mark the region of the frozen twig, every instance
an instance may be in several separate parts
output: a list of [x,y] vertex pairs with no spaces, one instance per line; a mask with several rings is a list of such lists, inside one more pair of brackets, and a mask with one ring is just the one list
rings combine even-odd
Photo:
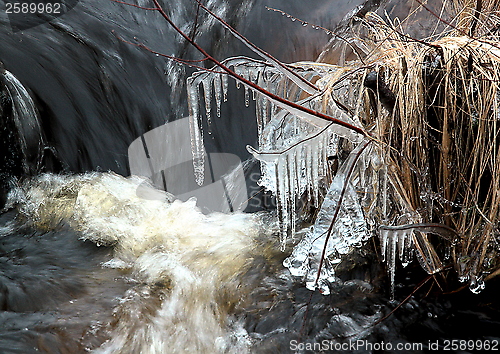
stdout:
[[347,128],[355,132],[367,136],[371,135],[366,130],[361,127],[356,126],[325,114],[302,106],[272,93],[238,74],[211,55],[204,49],[192,38],[180,29],[172,20],[161,6],[157,0],[153,0],[155,7],[148,8],[128,3],[115,0],[111,0],[116,2],[150,11],[155,11],[159,13],[172,28],[205,57],[205,60],[210,60],[231,77],[257,92],[267,97],[273,104],[294,114],[298,113],[306,116],[319,118],[329,121]]
[[281,72],[303,90],[310,94],[314,94],[319,92],[319,89],[314,85],[290,69],[284,64],[280,61],[251,42],[245,37],[228,24],[228,23],[214,13],[209,9],[202,4],[200,0],[196,0],[200,7],[208,13],[213,17],[228,30],[237,38],[250,49],[264,59],[270,62],[275,68]]

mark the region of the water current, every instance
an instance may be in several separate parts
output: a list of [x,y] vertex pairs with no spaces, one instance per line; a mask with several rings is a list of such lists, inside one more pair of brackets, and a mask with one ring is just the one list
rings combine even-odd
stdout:
[[[261,194],[245,201],[245,209],[229,213],[209,213],[198,208],[194,200],[181,201],[151,185],[145,177],[130,176],[129,146],[145,133],[188,115],[184,82],[191,69],[178,65],[120,40],[141,42],[161,53],[186,58],[200,58],[157,14],[105,0],[81,0],[66,14],[35,27],[14,32],[6,12],[0,10],[0,60],[3,64],[2,87],[0,184],[4,206],[0,215],[0,353],[306,353],[325,352],[382,352],[372,348],[379,343],[425,344],[405,352],[426,352],[429,342],[448,339],[499,340],[500,316],[495,281],[480,295],[461,293],[444,295],[426,287],[429,296],[418,293],[386,319],[380,321],[427,276],[417,265],[396,273],[395,301],[390,299],[390,288],[377,246],[370,242],[346,257],[327,296],[309,290],[282,265],[292,249],[290,244],[282,253],[273,199]],[[264,8],[278,8],[317,25],[334,28],[348,12],[363,1],[214,0],[209,3],[224,18],[256,44],[285,62],[316,59],[331,37]],[[206,139],[207,153],[229,153],[240,158],[250,197],[256,192],[259,170],[244,146],[257,144],[257,130],[253,109],[245,107],[243,92],[230,87],[228,101],[222,105],[221,116]],[[253,54],[205,14],[200,15],[197,41],[218,58]],[[197,11],[194,0],[164,1],[171,18],[182,28],[190,31]],[[227,188],[233,188],[238,174],[226,180]],[[357,343],[356,349],[337,345]]]

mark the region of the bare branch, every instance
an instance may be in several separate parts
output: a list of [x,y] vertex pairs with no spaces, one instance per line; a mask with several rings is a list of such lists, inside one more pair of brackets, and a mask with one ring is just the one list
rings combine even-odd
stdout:
[[209,59],[206,58],[195,60],[182,59],[177,57],[170,56],[156,51],[148,47],[142,43],[135,43],[121,38],[113,29],[112,34],[113,32],[118,39],[123,42],[140,48],[158,56],[164,57],[171,60],[196,69],[209,72],[220,74],[227,74],[223,72],[210,69],[197,65],[192,64],[190,63],[203,62]]
[[274,67],[281,71],[291,80],[304,91],[310,94],[314,94],[320,91],[317,87],[290,69],[285,65],[271,55],[255,45],[251,42],[245,37],[233,28],[225,21],[214,13],[209,9],[202,4],[200,0],[196,0],[200,7],[216,19],[237,38],[250,49],[258,55],[272,63]]
[[363,152],[366,148],[373,140],[367,140],[361,145],[360,143],[358,151],[354,154],[354,150],[351,154],[355,155],[352,158],[351,164],[345,176],[344,181],[343,187],[336,205],[332,220],[328,229],[323,248],[322,252],[315,282],[315,287],[317,287],[321,275],[321,271],[326,255],[327,247],[328,243],[333,231],[334,226],[337,220],[341,207],[343,203],[343,199],[346,193],[350,178],[354,170],[356,163]]
[[293,16],[281,10],[273,8],[266,6],[267,11],[268,10],[277,12],[287,16],[287,18],[289,18],[300,23],[304,26],[311,25],[312,28],[317,29],[321,29],[327,34],[335,37],[346,43],[350,48],[356,55],[362,64],[366,65],[365,64],[363,57],[356,47],[351,44],[348,39],[347,39],[333,31],[321,26],[313,24],[309,24],[309,23],[299,18]]
[[496,45],[496,44],[491,42],[491,41],[484,40],[473,36],[473,33],[468,33],[465,31],[459,28],[448,21],[447,21],[437,14],[423,3],[421,0],[416,0],[417,4],[418,3],[427,11],[433,16],[435,17],[440,21],[454,29],[464,36],[471,38],[473,40],[477,41],[481,43],[488,44],[500,50],[500,46]]
[[[322,113],[302,106],[296,103],[283,98],[270,92],[237,74],[221,62],[216,59],[207,52],[189,36],[180,29],[171,19],[161,6],[157,0],[153,0],[154,4],[157,8],[146,8],[149,10],[156,10],[166,20],[168,24],[198,51],[205,56],[206,60],[209,60],[213,62],[225,72],[233,78],[259,93],[265,96],[276,105],[288,111],[293,114],[301,113],[305,115],[326,120],[347,128],[355,132],[366,136],[370,136],[369,132],[362,128],[348,123],[341,120]],[[130,5],[132,4],[124,3],[126,5]]]

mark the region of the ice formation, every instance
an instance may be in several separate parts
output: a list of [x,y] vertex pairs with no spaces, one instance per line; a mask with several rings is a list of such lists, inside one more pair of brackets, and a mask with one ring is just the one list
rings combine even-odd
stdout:
[[[328,158],[339,156],[340,138],[345,138],[355,144],[361,140],[361,136],[346,128],[324,120],[285,108],[273,114],[259,136],[259,151],[249,146],[248,151],[261,162],[262,177],[260,183],[265,188],[273,192],[277,199],[281,233],[283,248],[288,237],[295,234],[296,226],[296,219],[295,215],[297,198],[306,195],[308,202],[319,208],[322,197],[320,193],[321,182],[326,182],[331,179]],[[324,96],[320,95],[313,96],[297,101],[302,105],[314,111],[326,112],[331,116],[349,124],[360,126],[357,122],[342,111],[330,100],[325,101]],[[322,81],[318,80],[317,85],[322,88]],[[317,71],[316,75],[321,76]]]
[[[335,278],[333,265],[340,262],[342,256],[350,252],[353,247],[358,247],[370,237],[362,208],[350,177],[354,166],[358,161],[359,154],[368,142],[360,145],[350,153],[350,157],[335,176],[324,199],[315,223],[300,242],[294,249],[290,257],[284,260],[284,264],[294,276],[306,277],[306,287],[313,291],[317,286],[323,294],[329,294],[329,288],[325,280],[332,282]],[[318,270],[323,254],[326,258],[318,278]]]
[[[347,128],[337,125],[264,96],[252,90],[252,96],[256,101],[256,111],[259,141],[259,149],[247,148],[262,164],[263,176],[260,184],[277,195],[283,241],[295,232],[295,219],[292,215],[295,209],[296,198],[307,192],[309,200],[313,199],[314,203],[319,206],[319,181],[327,176],[327,156],[336,156],[340,137],[344,137],[355,143],[359,141],[361,137]],[[266,62],[240,57],[227,59],[223,64],[233,69],[235,73],[272,93],[297,103],[312,110],[325,112],[338,119],[350,124],[359,126],[360,124],[343,112],[330,100],[325,100],[323,95],[319,94],[300,99],[304,91],[293,86],[283,69],[277,69]],[[200,108],[200,96],[204,98],[207,123],[210,128],[212,112],[212,93],[214,93],[217,114],[220,114],[220,104],[227,96],[227,75],[213,72],[197,72],[188,79],[193,158],[197,182],[203,183],[203,135]],[[305,77],[324,77],[326,72],[332,73],[340,72],[339,68],[333,66],[323,67],[303,64],[297,66],[296,71]],[[245,104],[248,105],[251,89],[244,85],[245,92]],[[322,80],[316,84],[321,88]],[[204,94],[200,95],[200,86]]]
[[[411,261],[415,248],[422,267],[430,273],[440,270],[443,266],[427,239],[427,233],[447,234],[437,226],[433,227],[420,223],[420,216],[411,209],[397,176],[387,168],[390,163],[382,150],[365,137],[348,128],[317,117],[311,111],[321,112],[356,127],[362,126],[358,118],[362,91],[358,76],[352,75],[347,79],[341,79],[346,69],[326,64],[298,63],[283,69],[270,60],[264,61],[240,57],[227,59],[224,64],[243,78],[278,96],[307,108],[308,112],[266,96],[237,80],[237,86],[243,85],[245,92],[245,105],[249,105],[250,98],[255,99],[258,131],[258,148],[247,146],[248,151],[261,162],[261,177],[259,184],[275,194],[283,250],[297,230],[298,199],[320,210],[314,224],[308,229],[284,264],[294,276],[302,277],[310,290],[319,289],[324,295],[330,292],[328,284],[336,279],[334,269],[343,257],[378,232],[391,283],[394,284],[395,261],[398,257],[404,266]],[[198,183],[203,183],[203,138],[201,106],[205,106],[205,115],[209,130],[212,123],[212,101],[215,101],[215,111],[219,116],[221,102],[227,100],[228,77],[215,68],[211,71],[197,72],[188,79],[193,159]],[[308,91],[287,71],[291,70],[307,80],[314,79],[318,92]],[[341,97],[342,103],[351,108],[349,114],[340,108],[333,97]],[[339,161],[338,170],[332,169],[328,161],[332,157]],[[376,225],[399,225],[376,230]],[[332,81],[341,82],[332,88]],[[348,158],[343,156],[350,151]]]
[[435,274],[443,269],[443,264],[428,240],[427,234],[433,234],[438,235],[446,239],[452,244],[457,240],[458,236],[456,232],[445,225],[428,223],[417,223],[397,226],[380,226],[379,230],[379,234],[381,249],[383,260],[387,265],[391,286],[391,292],[394,293],[394,282],[396,263],[397,257],[405,268],[412,260],[415,252],[418,260],[424,270],[429,274]]
[[[220,112],[221,103],[227,101],[228,83],[228,76],[224,73],[199,71],[193,74],[187,81],[187,85],[190,119],[191,140],[192,144],[193,161],[196,179],[199,185],[203,184],[204,158],[205,151],[203,144],[202,116],[200,110],[200,86],[202,87],[206,117],[210,133],[212,121],[212,95],[215,95],[216,111],[216,115],[219,116]],[[241,57],[234,57],[223,62],[228,67],[232,67],[237,74],[251,81],[256,83],[262,87],[267,88],[269,81],[275,80],[275,74],[269,65],[264,62],[249,59]],[[258,122],[259,134],[266,121],[266,117],[269,117],[269,105],[267,102],[263,103],[261,98],[258,102],[258,110],[262,110],[260,118],[265,119]],[[249,104],[249,90],[245,85],[245,104]]]
[[[345,139],[358,146],[364,137],[350,130],[252,91],[252,96],[256,101],[256,109],[259,143],[258,150],[248,145],[247,150],[261,162],[262,177],[259,183],[277,197],[278,213],[283,249],[290,236],[295,235],[297,200],[305,195],[307,202],[321,209],[314,228],[298,246],[286,264],[294,275],[309,274],[307,283],[309,288],[314,287],[313,277],[326,235],[322,235],[331,222],[331,212],[339,198],[345,174],[337,173],[321,207],[321,187],[327,185],[332,178],[328,162],[328,157],[338,157],[341,139]],[[237,74],[274,94],[285,98],[311,110],[323,112],[353,126],[361,126],[360,122],[343,111],[323,92],[303,97],[305,91],[295,86],[296,80],[291,79],[289,73],[266,62],[246,58],[236,57],[227,60],[223,63]],[[207,125],[211,126],[212,106],[212,94],[215,95],[216,112],[220,115],[220,104],[227,96],[227,75],[211,72],[197,72],[188,79],[193,157],[196,171],[203,171],[203,135],[200,108],[200,96],[204,98]],[[335,237],[330,238],[328,250],[332,262],[337,262],[340,256],[369,237],[362,210],[353,187],[349,186],[345,194],[341,212],[334,229]],[[343,74],[342,69],[335,66],[301,63],[293,67],[298,74],[308,78],[316,77],[319,90],[324,90],[328,81]],[[338,90],[340,94],[353,99],[357,92],[346,83]],[[332,268],[327,265],[322,269],[322,280],[333,280]],[[251,88],[245,87],[245,104],[248,105]],[[326,282],[322,287],[323,294],[329,292]],[[199,183],[203,182],[201,173],[197,178]],[[310,246],[311,251],[303,251]]]

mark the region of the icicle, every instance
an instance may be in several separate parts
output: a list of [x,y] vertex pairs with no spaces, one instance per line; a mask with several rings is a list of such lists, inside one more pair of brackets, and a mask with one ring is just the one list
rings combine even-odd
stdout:
[[320,166],[319,167],[319,174],[322,176],[326,176],[327,172],[326,170],[327,154],[327,142],[328,134],[326,133],[322,134],[319,138],[319,150],[320,154],[319,159]]
[[[264,125],[268,122],[267,115],[268,114],[267,105],[268,101],[264,96],[258,95],[254,92],[256,95],[256,113],[258,133],[258,138],[259,146],[263,146],[263,135]],[[264,70],[258,78],[257,85],[267,90],[267,82],[265,79],[265,72]]]
[[258,140],[259,147],[263,145],[263,134],[262,134],[264,127],[265,121],[266,109],[265,102],[262,101],[265,99],[262,99],[257,102],[256,108],[257,112],[256,116],[257,120]]
[[405,267],[411,262],[413,253],[413,238],[411,230],[404,230],[398,234],[398,249],[399,257],[401,264]]
[[280,157],[277,162],[276,167],[277,196],[278,206],[278,214],[280,225],[280,237],[281,249],[284,250],[286,246],[287,236],[288,236],[289,216],[288,200],[287,196],[288,190],[288,173],[286,168],[286,164],[283,157]]
[[293,115],[291,119],[292,133],[294,135],[299,135],[300,133],[299,126],[298,128],[299,123],[299,119],[294,116]]
[[248,80],[254,83],[257,83],[258,81],[259,73],[262,69],[262,67],[253,63],[253,64],[248,66]]
[[295,216],[297,192],[297,185],[299,182],[297,177],[296,152],[294,148],[292,152],[286,155],[286,162],[288,173],[288,180],[289,184],[288,186],[287,197],[289,200],[289,210],[287,214],[289,215],[290,231],[290,236],[293,236],[295,234],[296,224]]
[[224,75],[222,75],[222,83],[223,97],[223,101],[226,102],[227,102],[228,98],[228,75],[226,74]]
[[216,107],[216,114],[219,119],[221,115],[221,111],[222,91],[222,79],[221,75],[218,75],[214,77],[214,82],[213,84],[215,93]]
[[393,227],[381,226],[379,230],[379,235],[381,247],[382,259],[387,265],[387,271],[389,275],[391,294],[394,297],[394,291],[395,283],[394,285],[395,275],[396,259],[398,255],[401,262],[405,266],[411,261],[410,257],[411,253],[405,247],[411,247],[412,229],[408,229],[398,230],[397,227]]
[[389,240],[391,231],[387,229],[383,229],[381,228],[379,232],[380,244],[381,254],[382,258],[382,262],[386,262],[387,260],[386,253],[387,255],[387,247]]
[[311,167],[310,165],[312,176],[312,185],[313,193],[314,205],[317,209],[319,206],[319,157],[318,148],[317,144],[313,144],[311,148]]
[[395,231],[381,227],[379,231],[380,244],[381,246],[382,261],[387,264],[387,271],[389,275],[390,282],[391,296],[395,295],[394,294],[395,265],[397,253],[397,249],[399,236],[399,232]]
[[304,189],[303,187],[303,183],[304,177],[302,173],[303,170],[302,165],[303,167],[303,162],[302,155],[303,157],[302,148],[299,148],[294,151],[293,156],[293,157],[295,161],[295,181],[296,179],[295,189],[293,192],[295,196],[300,197],[301,193]]
[[278,187],[282,212],[282,218],[281,222],[283,223],[281,241],[282,245],[282,249],[285,249],[287,238],[289,235],[289,223],[290,219],[288,198],[289,194],[289,177],[286,160],[286,156],[278,159],[278,169],[279,180]]
[[[259,151],[249,147],[250,152],[260,160],[263,175],[259,183],[277,195],[283,242],[295,231],[295,219],[296,199],[307,191],[308,198],[313,198],[317,208],[320,202],[320,182],[328,172],[327,156],[332,148],[331,135],[335,132],[337,139],[334,145],[338,143],[338,136],[346,138],[355,143],[362,139],[362,135],[354,132],[350,129],[317,117],[313,112],[305,112],[288,104],[273,100],[257,92],[257,121],[259,136]],[[287,90],[289,80],[284,73],[262,62],[246,58],[230,58],[224,62],[229,67],[233,67],[236,73],[273,93],[279,93],[284,89],[283,96],[298,99],[304,92],[295,89],[293,94]],[[207,72],[193,74],[189,82],[190,102],[198,99],[199,84],[203,84],[205,104],[209,126],[211,122],[211,114],[212,84],[214,87],[217,115],[220,115],[221,96],[227,101],[227,76]],[[198,183],[203,183],[204,160],[203,134],[198,102],[191,102],[193,115],[191,124],[194,165]],[[296,103],[314,111],[322,110],[322,100],[309,97]],[[330,115],[348,124],[355,124],[353,120],[333,104],[328,110]],[[249,106],[249,87],[244,85],[245,105]],[[311,66],[305,70],[314,71],[315,67]],[[322,69],[331,73],[332,68]],[[256,91],[252,90],[252,96],[256,95]],[[237,81],[237,86],[243,83]]]
[[248,107],[249,105],[249,90],[247,86],[245,84],[244,86],[244,96],[245,106]]
[[[257,97],[261,96],[262,113],[262,122],[263,124],[267,124],[270,120],[270,104],[268,100],[264,96],[258,95],[257,96]],[[259,86],[268,91],[269,91],[269,87],[268,82],[265,78],[266,71],[265,70],[261,76],[261,81],[259,82]]]
[[208,125],[208,133],[211,134],[211,128],[212,124],[211,117],[211,104],[212,82],[212,78],[210,75],[209,77],[202,80],[202,84],[204,92],[204,97],[206,114]]
[[453,243],[458,237],[458,233],[445,225],[429,223],[418,223],[414,224],[409,224],[394,226],[379,226],[379,235],[383,260],[387,265],[392,291],[394,290],[395,264],[396,257],[400,259],[401,264],[405,267],[412,261],[413,255],[415,252],[421,267],[430,274],[434,274],[442,269],[443,265],[432,246],[428,240],[426,234],[430,233],[438,235]]
[[[199,126],[201,125],[199,110],[199,88],[196,80],[189,78],[187,82],[188,98],[190,115],[189,120],[190,124],[191,142],[195,179],[198,185],[202,186],[204,179],[204,161],[205,151],[203,141],[203,133]],[[196,84],[192,84],[194,80]]]
[[388,174],[388,165],[384,163],[382,168],[383,170],[383,179],[382,184],[383,182],[382,195],[382,218],[386,220],[387,218],[388,220],[388,206],[389,200],[388,196],[389,192],[388,183],[389,183]]
[[386,261],[388,269],[389,276],[391,287],[391,294],[393,298],[394,296],[395,280],[395,270],[396,250],[398,238],[397,232],[396,234],[392,234],[389,238],[388,247],[386,250],[387,255],[386,257]]
[[305,148],[305,170],[306,180],[307,190],[308,202],[310,202],[312,197],[313,185],[313,180],[315,177],[313,176],[312,165],[312,156],[311,145],[307,144]]

